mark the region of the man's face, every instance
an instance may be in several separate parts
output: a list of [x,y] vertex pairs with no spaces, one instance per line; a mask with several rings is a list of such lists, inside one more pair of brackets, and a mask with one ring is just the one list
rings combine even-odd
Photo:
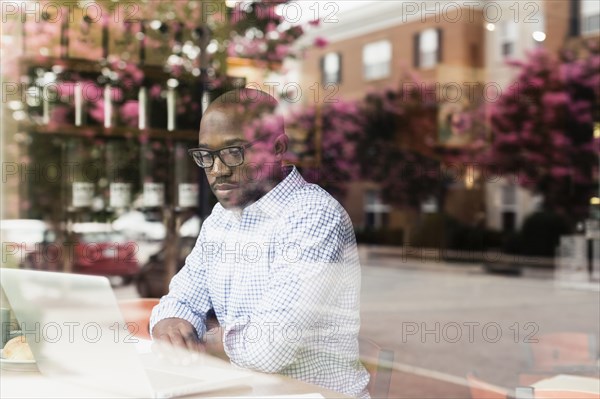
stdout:
[[[227,209],[236,208],[241,208],[257,200],[270,189],[269,182],[276,159],[273,150],[273,144],[267,140],[254,142],[251,147],[243,149],[244,155],[244,162],[238,166],[227,166],[215,153],[213,167],[204,169],[211,189],[222,206]],[[232,146],[239,146],[252,142],[257,138],[255,133],[244,132],[243,126],[236,125],[227,111],[215,110],[205,114],[201,123],[199,135],[199,147],[205,149],[213,151]]]

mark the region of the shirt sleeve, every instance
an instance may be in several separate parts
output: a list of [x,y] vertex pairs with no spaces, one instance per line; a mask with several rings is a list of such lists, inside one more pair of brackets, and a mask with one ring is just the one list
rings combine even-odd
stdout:
[[285,219],[276,254],[272,262],[268,286],[257,307],[249,314],[238,318],[225,327],[223,342],[225,351],[233,363],[243,367],[270,373],[276,373],[292,364],[303,344],[302,337],[311,331],[322,314],[331,310],[343,280],[339,274],[343,273],[344,233],[344,219],[340,211],[332,206],[304,207]]
[[212,307],[207,287],[207,263],[203,255],[204,227],[200,233],[195,245],[190,254],[186,257],[185,264],[182,268],[173,278],[170,283],[168,294],[162,297],[159,304],[153,309],[150,320],[150,333],[158,321],[168,318],[180,318],[189,322],[194,326],[199,337],[203,336],[206,328],[205,325],[206,314]]

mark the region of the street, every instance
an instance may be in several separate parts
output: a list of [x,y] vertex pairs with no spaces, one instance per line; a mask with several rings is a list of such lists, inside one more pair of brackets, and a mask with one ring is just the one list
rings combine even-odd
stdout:
[[[361,335],[376,343],[384,350],[394,350],[394,369],[389,397],[399,398],[468,397],[465,376],[473,371],[483,380],[508,389],[517,387],[519,374],[528,371],[531,359],[528,349],[540,335],[552,332],[582,332],[593,334],[597,349],[600,332],[600,293],[591,286],[588,290],[559,288],[552,279],[513,277],[485,274],[477,265],[465,266],[388,258],[362,260],[363,273],[361,311]],[[132,285],[115,289],[119,298],[137,296]]]
[[[403,263],[403,268],[398,268],[399,259],[379,259],[375,262],[363,262],[363,280],[361,318],[361,333],[379,344],[382,348],[394,350],[398,371],[406,371],[413,367],[421,368],[416,372],[421,376],[460,384],[468,372],[474,372],[485,381],[510,389],[518,385],[518,375],[527,371],[531,360],[528,348],[541,335],[553,332],[583,332],[593,334],[597,349],[600,330],[600,295],[597,290],[579,290],[559,288],[552,279],[538,279],[484,274],[477,267],[454,269],[450,264],[438,264],[438,270],[419,271],[419,266],[429,266],[416,260]],[[413,387],[412,396],[395,383],[393,377],[390,397],[457,397],[455,393],[432,392],[433,386]]]

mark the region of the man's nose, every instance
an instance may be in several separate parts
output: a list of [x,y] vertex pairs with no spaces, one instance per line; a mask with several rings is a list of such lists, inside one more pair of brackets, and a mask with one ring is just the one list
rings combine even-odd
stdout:
[[216,156],[215,155],[213,164],[211,168],[207,169],[207,173],[217,176],[227,176],[231,174],[232,168],[223,163],[220,157]]

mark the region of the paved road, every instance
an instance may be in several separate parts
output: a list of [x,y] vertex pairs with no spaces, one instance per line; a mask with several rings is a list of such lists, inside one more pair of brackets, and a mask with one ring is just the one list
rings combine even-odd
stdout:
[[427,265],[417,262],[404,264],[399,268],[398,259],[380,259],[363,263],[362,305],[361,309],[362,333],[386,348],[393,350],[400,370],[408,370],[411,366],[419,368],[418,375],[460,380],[469,372],[476,372],[482,379],[507,388],[514,388],[518,383],[518,375],[527,371],[530,366],[529,348],[541,334],[563,331],[594,333],[596,344],[600,335],[600,293],[596,290],[577,290],[558,287],[553,280],[491,275],[480,272],[477,267],[456,269],[447,265]]
[[[510,389],[518,385],[519,374],[526,372],[530,365],[529,348],[541,334],[560,331],[573,331],[594,334],[596,343],[600,334],[600,295],[599,291],[559,288],[553,280],[489,275],[472,266],[456,267],[439,263],[405,262],[392,258],[364,260],[363,268],[361,312],[362,334],[385,349],[394,351],[396,367],[392,380],[391,398],[465,397],[464,378],[468,372],[475,372],[484,380]],[[122,298],[136,296],[135,290],[130,286],[116,289],[117,295]]]

